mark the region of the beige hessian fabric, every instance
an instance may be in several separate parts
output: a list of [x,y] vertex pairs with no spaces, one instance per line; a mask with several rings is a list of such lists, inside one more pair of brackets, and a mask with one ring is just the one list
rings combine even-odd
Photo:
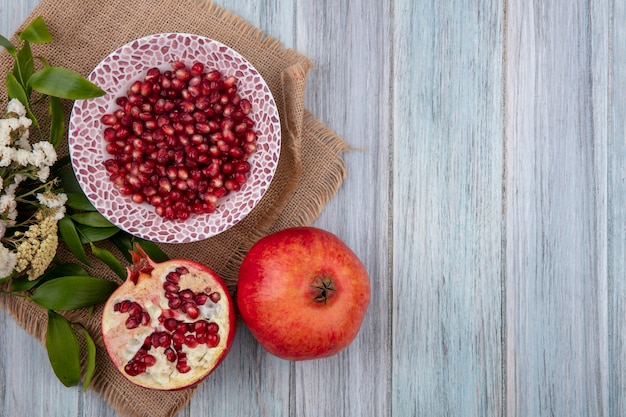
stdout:
[[[182,245],[162,245],[163,249],[172,257],[192,258],[213,268],[226,280],[231,291],[235,293],[238,268],[241,260],[251,245],[263,235],[288,227],[308,224],[316,218],[328,200],[335,194],[347,172],[341,154],[348,149],[345,142],[312,116],[302,105],[307,73],[313,63],[295,51],[284,48],[280,42],[269,37],[237,16],[208,1],[199,2],[178,0],[133,2],[118,0],[42,0],[22,27],[39,15],[43,16],[55,40],[49,45],[34,45],[34,53],[44,57],[52,64],[71,68],[86,76],[101,60],[118,47],[136,38],[156,33],[169,32],[194,33],[221,41],[241,53],[258,69],[271,89],[279,108],[282,130],[282,151],[276,175],[266,195],[250,215],[231,230],[202,242]],[[96,339],[98,346],[97,372],[90,387],[99,393],[123,416],[165,417],[174,415],[187,404],[195,389],[176,392],[160,392],[141,389],[127,382],[112,366],[102,344],[99,331],[101,311],[97,309],[92,316],[83,311],[70,313],[70,318],[84,323]],[[44,311],[20,299],[4,297],[0,301],[6,310],[31,334],[42,341],[45,334],[46,316]],[[115,279],[103,265],[92,259],[91,273]],[[0,71],[4,74],[10,69],[10,56],[4,51],[0,55]],[[3,83],[0,89],[0,99],[6,99]],[[68,118],[72,103],[65,103]],[[60,147],[60,155],[67,154],[67,148]],[[62,250],[61,257],[69,260],[67,253]],[[41,118],[45,109],[38,109]]]

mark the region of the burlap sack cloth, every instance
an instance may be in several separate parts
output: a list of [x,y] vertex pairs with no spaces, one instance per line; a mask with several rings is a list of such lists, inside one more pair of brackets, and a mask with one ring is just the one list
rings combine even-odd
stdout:
[[[281,117],[282,147],[279,165],[271,186],[259,205],[240,223],[225,233],[201,242],[181,245],[162,245],[163,250],[173,257],[191,258],[210,266],[227,281],[231,291],[235,291],[238,268],[241,260],[251,245],[264,235],[287,227],[308,224],[317,217],[325,204],[336,192],[345,176],[346,169],[341,155],[347,148],[345,142],[312,117],[303,104],[306,75],[312,64],[307,58],[292,50],[285,49],[280,42],[269,37],[237,16],[208,1],[179,0],[134,2],[123,0],[43,0],[24,23],[22,27],[39,15],[43,16],[55,41],[49,45],[33,45],[34,54],[45,57],[51,64],[72,68],[86,77],[101,60],[118,47],[136,38],[156,33],[169,32],[193,33],[221,41],[246,57],[262,75],[273,93]],[[97,310],[91,317],[85,312],[72,313],[70,318],[85,323],[98,344],[97,372],[90,387],[99,393],[123,416],[172,416],[187,404],[196,389],[190,389],[178,392],[160,392],[141,389],[126,381],[112,365],[102,346],[99,329],[101,311]],[[46,316],[44,311],[29,303],[14,297],[5,297],[0,303],[31,334],[43,341],[45,336]],[[115,279],[108,269],[92,258],[92,272]],[[0,72],[5,75],[11,64],[10,56],[3,51],[0,55]],[[0,99],[6,98],[2,82]],[[67,149],[63,146],[58,153],[66,155]],[[72,103],[66,103],[68,118]],[[66,252],[61,251],[61,257],[71,259]]]

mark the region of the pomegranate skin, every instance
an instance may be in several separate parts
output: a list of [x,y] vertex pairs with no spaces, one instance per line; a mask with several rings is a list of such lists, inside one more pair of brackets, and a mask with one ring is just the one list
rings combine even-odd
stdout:
[[244,259],[240,268],[237,293],[237,303],[242,319],[258,342],[270,353],[280,358],[295,361],[317,359],[334,355],[346,348],[357,335],[369,304],[371,293],[368,274],[363,264],[347,245],[332,233],[314,227],[298,227],[283,230],[263,238],[254,245]]
[[[216,273],[206,266],[190,260],[176,259],[160,263],[152,262],[140,248],[133,255],[134,265],[128,268],[129,277],[110,297],[103,309],[102,322],[102,335],[107,352],[113,363],[123,376],[133,383],[146,388],[165,391],[185,389],[196,385],[212,373],[226,357],[233,343],[236,327],[236,316],[233,301],[225,285]],[[192,297],[180,302],[180,308],[172,308],[166,295],[172,293],[174,287],[178,295],[191,293]],[[131,323],[133,311],[141,309],[144,318],[146,312],[151,317],[139,323]],[[146,367],[140,372],[129,372],[128,365],[140,362]],[[188,338],[177,345],[175,339],[181,335]],[[178,274],[176,285],[172,286],[172,274]],[[195,309],[184,306],[195,299]]]

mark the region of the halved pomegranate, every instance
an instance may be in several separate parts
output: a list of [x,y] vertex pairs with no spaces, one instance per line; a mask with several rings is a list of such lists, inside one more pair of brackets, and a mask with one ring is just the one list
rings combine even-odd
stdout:
[[113,363],[124,376],[135,384],[148,388],[162,390],[177,390],[195,385],[211,373],[227,355],[234,338],[236,322],[233,300],[220,277],[208,267],[192,261],[179,259],[155,263],[138,247],[133,254],[133,265],[128,268],[128,278],[111,296],[105,305],[102,320],[102,331],[104,343]]

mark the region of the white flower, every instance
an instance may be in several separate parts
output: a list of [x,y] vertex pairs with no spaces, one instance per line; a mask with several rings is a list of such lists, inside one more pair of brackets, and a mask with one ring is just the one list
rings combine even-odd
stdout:
[[14,203],[14,195],[7,193],[7,194],[0,196],[0,214],[3,213],[8,212],[9,208],[12,204],[13,201]]
[[57,221],[61,220],[65,215],[66,209],[67,208],[63,205],[54,209],[53,213],[51,213],[53,219]]
[[66,194],[62,193],[56,194],[48,191],[43,193],[37,193],[36,196],[39,202],[49,208],[56,208],[63,207],[66,202],[67,202],[67,198]]
[[0,219],[0,239],[5,236],[7,225],[6,227],[6,222]]
[[6,124],[5,122],[4,124],[4,119],[3,119],[1,120],[0,121],[0,146],[5,147],[10,144],[10,135],[11,131]]
[[0,215],[6,215],[6,226],[10,227],[15,225],[15,221],[17,217],[17,204],[13,194],[7,194],[0,196]]
[[2,177],[0,177],[0,192],[2,191],[3,187],[3,183],[4,181]]
[[27,166],[30,162],[31,152],[28,151],[23,149],[19,149],[15,152],[15,156],[14,159],[19,165],[23,166]]
[[25,107],[19,100],[14,98],[15,99],[11,99],[7,105],[7,113],[14,113],[22,117],[26,115],[26,111]]
[[8,276],[13,272],[17,263],[17,257],[15,253],[10,251],[4,246],[0,244],[0,278]]
[[44,166],[40,168],[39,169],[37,172],[38,179],[42,182],[46,182],[49,176],[50,172],[50,167],[48,166]]
[[0,167],[6,167],[10,165],[15,158],[15,155],[16,151],[14,148],[6,146],[0,145]]
[[17,144],[19,148],[29,151],[33,150],[29,141],[29,130],[24,130],[24,132],[22,135],[16,143]]
[[45,163],[46,158],[42,150],[40,149],[34,149],[30,152],[29,161],[30,165],[37,167],[48,166]]
[[57,159],[57,154],[55,150],[53,145],[49,142],[45,141],[41,141],[33,144],[33,151],[41,151],[44,156],[44,163],[49,166],[53,165]]
[[18,119],[11,118],[7,119],[0,119],[0,146],[7,146],[11,144],[11,139],[10,134],[19,128],[19,124]]
[[32,120],[29,118],[24,116],[20,116],[18,120],[18,124],[19,126],[27,129],[32,125]]
[[23,174],[17,173],[16,172],[13,179],[13,183],[6,187],[6,191],[5,192],[10,195],[15,196],[15,192],[20,183],[27,179],[26,178]]

